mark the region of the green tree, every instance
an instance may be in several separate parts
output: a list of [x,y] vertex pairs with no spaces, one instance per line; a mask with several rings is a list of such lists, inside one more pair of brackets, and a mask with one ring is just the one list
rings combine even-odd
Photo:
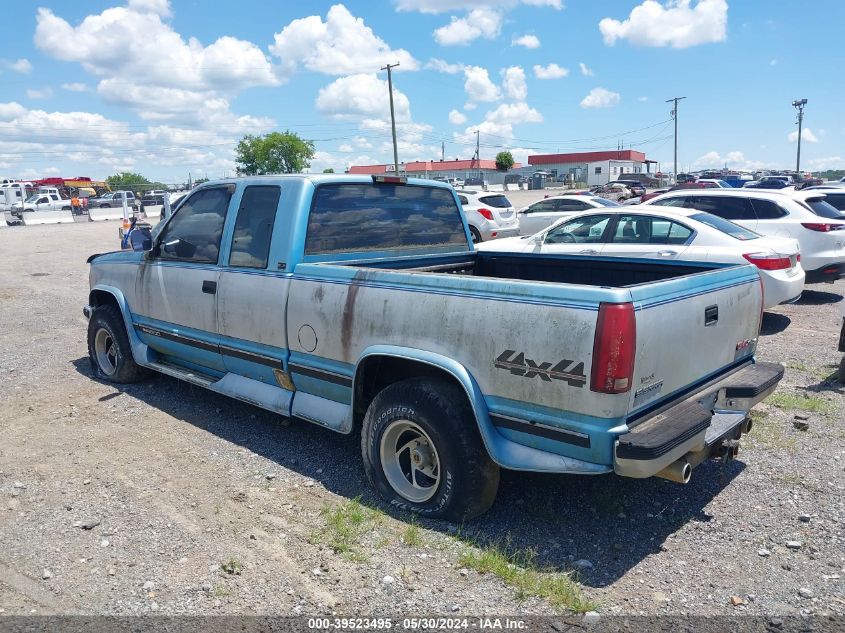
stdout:
[[106,181],[112,190],[128,190],[136,192],[154,189],[167,189],[163,183],[150,181],[141,174],[132,172],[122,172],[108,177],[107,176]]
[[324,174],[334,174],[335,172],[336,171],[332,168],[325,168],[323,171]]
[[289,131],[283,133],[273,132],[263,136],[245,135],[235,149],[239,175],[247,175],[293,173],[301,172],[310,167],[310,160],[315,156],[315,147],[313,142],[301,138],[296,134]]
[[497,154],[495,158],[495,162],[497,170],[505,171],[509,170],[514,164],[514,160],[512,155],[510,151],[502,151]]

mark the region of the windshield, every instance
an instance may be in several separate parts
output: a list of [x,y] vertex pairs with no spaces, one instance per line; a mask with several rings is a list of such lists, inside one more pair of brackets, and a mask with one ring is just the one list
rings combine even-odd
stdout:
[[716,182],[720,188],[732,188],[730,184],[723,180],[717,180]]
[[697,213],[690,216],[693,220],[700,222],[741,241],[746,241],[756,239],[760,236],[756,233],[722,218],[708,213]]
[[610,207],[615,207],[622,206],[618,202],[611,200],[602,198],[594,197],[593,201],[603,206]]
[[819,198],[805,200],[805,204],[818,216],[830,219],[841,219],[845,216],[835,207],[823,199]]
[[479,198],[479,201],[484,204],[497,208],[508,208],[512,206],[511,202],[509,200],[506,196],[502,195],[497,195],[493,196],[487,196]]

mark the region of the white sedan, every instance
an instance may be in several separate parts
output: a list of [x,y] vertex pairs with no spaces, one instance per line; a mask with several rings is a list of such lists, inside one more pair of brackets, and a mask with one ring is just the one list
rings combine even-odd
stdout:
[[562,194],[547,197],[519,210],[518,214],[520,235],[532,235],[552,225],[564,217],[568,217],[576,213],[593,209],[620,206],[617,202],[598,197],[591,194]]
[[477,245],[478,250],[489,251],[641,258],[722,263],[751,263],[757,266],[763,282],[765,309],[798,300],[804,288],[805,273],[801,266],[798,241],[791,238],[765,237],[714,215],[692,209],[675,208],[669,209],[644,206],[631,206],[582,212],[566,217],[547,229],[530,236],[503,239]]

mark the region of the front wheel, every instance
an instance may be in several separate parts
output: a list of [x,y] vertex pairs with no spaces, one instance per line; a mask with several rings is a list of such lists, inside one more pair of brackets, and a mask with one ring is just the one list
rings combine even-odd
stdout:
[[430,517],[459,522],[482,514],[492,505],[498,489],[499,468],[490,458],[481,440],[474,417],[464,392],[448,381],[432,379],[411,379],[391,385],[379,393],[368,408],[362,430],[362,453],[365,470],[369,480],[383,497],[393,506]]
[[105,305],[96,308],[90,318],[88,330],[88,343],[89,357],[94,374],[99,378],[116,383],[133,383],[148,377],[149,371],[135,363],[121,314],[115,306]]

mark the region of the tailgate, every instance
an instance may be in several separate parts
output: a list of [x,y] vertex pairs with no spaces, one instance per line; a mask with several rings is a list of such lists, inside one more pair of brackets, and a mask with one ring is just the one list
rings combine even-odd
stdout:
[[762,315],[762,288],[756,268],[749,265],[728,267],[708,272],[630,288],[636,312],[636,339],[637,351],[629,407],[630,416],[638,412],[723,371],[754,354]]

